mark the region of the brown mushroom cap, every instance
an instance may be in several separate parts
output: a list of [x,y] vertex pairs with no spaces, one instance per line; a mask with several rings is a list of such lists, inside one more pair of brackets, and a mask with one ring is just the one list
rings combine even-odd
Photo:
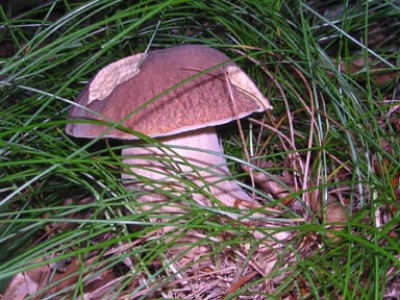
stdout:
[[[119,61],[109,73],[104,80],[118,76],[117,83],[102,100],[95,100],[90,93],[91,85],[94,81],[89,82],[77,99],[77,103],[106,117],[105,119],[78,106],[73,106],[69,113],[68,119],[84,119],[104,121],[108,119],[119,122],[125,118],[139,107],[171,87],[203,71],[227,62],[224,66],[213,69],[187,82],[157,99],[125,121],[122,125],[152,137],[166,136],[200,128],[222,124],[244,117],[254,112],[260,112],[271,108],[270,104],[261,94],[244,73],[233,63],[229,63],[229,58],[218,50],[198,45],[187,45],[167,49],[154,51],[142,56],[140,67],[130,79],[122,78],[114,68],[124,64],[124,60]],[[77,124],[70,123],[66,127],[66,133],[76,137],[95,138],[102,134],[108,127],[102,125],[81,123]],[[138,139],[134,136],[121,130],[113,129],[105,137],[125,139]],[[242,80],[246,81],[238,87],[236,80]],[[232,72],[231,76],[226,76],[227,70]],[[229,77],[230,84],[226,83]],[[245,92],[247,86],[251,87]],[[130,69],[125,66],[125,71]]]

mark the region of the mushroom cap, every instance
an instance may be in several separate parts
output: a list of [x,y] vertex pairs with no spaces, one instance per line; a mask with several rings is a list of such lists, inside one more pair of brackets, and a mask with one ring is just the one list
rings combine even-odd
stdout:
[[[152,51],[147,54],[139,54],[119,60],[102,69],[86,86],[76,100],[79,105],[75,105],[70,109],[68,118],[73,119],[121,122],[123,126],[142,133],[152,137],[159,137],[171,135],[209,126],[213,126],[226,123],[236,119],[244,117],[254,112],[259,112],[273,108],[245,73],[224,54],[217,50],[203,46],[195,45],[186,45],[162,50]],[[86,123],[69,123],[66,127],[66,132],[74,137],[94,138],[100,136],[109,127],[101,125]],[[131,140],[139,138],[127,132],[116,129],[108,130],[106,137]],[[160,96],[158,95],[180,83],[179,86]],[[140,110],[137,109],[152,99],[156,99]],[[197,76],[201,72],[205,73]],[[188,81],[182,84],[184,80]]]

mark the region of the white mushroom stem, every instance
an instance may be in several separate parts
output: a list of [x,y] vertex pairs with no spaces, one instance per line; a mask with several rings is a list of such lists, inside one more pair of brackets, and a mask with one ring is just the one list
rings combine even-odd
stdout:
[[[166,195],[179,196],[186,186],[175,177],[183,176],[188,180],[194,183],[199,187],[203,187],[224,205],[241,209],[258,208],[263,207],[254,200],[235,182],[229,179],[231,175],[226,164],[221,143],[213,127],[209,127],[158,139],[165,147],[143,147],[132,141],[132,147],[123,148],[124,163],[129,166],[130,172],[123,173],[122,177],[128,188],[132,188],[149,193],[139,196],[137,200],[141,205],[138,209],[144,211],[151,211],[157,214],[165,214],[159,218],[166,220],[165,215],[180,214],[189,211],[184,207],[188,204],[178,202]],[[189,195],[193,200],[200,204],[208,207],[214,205],[204,193],[194,192]],[[160,235],[179,229],[172,224],[160,229]],[[274,234],[274,242],[286,239],[289,233],[285,232]],[[259,220],[269,215],[260,212],[256,212],[251,215]],[[265,239],[265,233],[254,230],[253,234],[256,238]],[[151,179],[151,184],[148,185],[138,177],[145,177]],[[241,223],[250,224],[251,218],[241,218]],[[227,216],[236,219],[237,216],[228,212]],[[281,224],[268,224],[269,227],[273,228]],[[173,146],[189,147],[193,149],[177,148]],[[184,237],[191,238],[189,233]],[[162,192],[156,192],[158,187]],[[163,182],[163,184],[158,184],[154,182]]]
[[[175,176],[180,174],[200,187],[208,185],[205,189],[225,205],[231,207],[237,206],[240,202],[244,201],[255,202],[235,181],[226,178],[231,176],[228,169],[219,138],[213,127],[209,127],[176,135],[157,139],[163,144],[172,148],[143,147],[135,146],[123,149],[124,163],[130,166],[130,174],[125,173],[121,176],[127,184],[133,183],[133,187],[143,184],[137,178],[141,176],[159,181],[165,180],[168,184],[172,184],[171,175]],[[202,194],[195,194],[192,198],[196,201],[200,201],[205,205],[210,205],[209,201],[204,202],[205,198]],[[209,152],[199,151],[173,147],[178,146],[201,149]],[[151,199],[141,199],[143,200],[152,202]],[[158,198],[161,202],[163,197]]]

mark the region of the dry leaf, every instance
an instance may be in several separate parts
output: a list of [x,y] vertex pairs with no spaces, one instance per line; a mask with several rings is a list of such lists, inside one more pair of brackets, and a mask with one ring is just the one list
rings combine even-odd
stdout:
[[382,84],[396,80],[397,73],[394,71],[387,71],[387,66],[384,64],[376,64],[371,57],[368,57],[367,64],[363,57],[354,59],[347,63],[343,61],[339,62],[340,71],[343,73],[350,74],[352,75],[358,73],[356,72],[361,72],[368,67],[370,74],[371,72],[372,77],[378,84]]
[[[279,199],[284,199],[282,203],[286,205],[290,203],[295,197],[289,195],[293,194],[293,192],[297,190],[294,184],[294,180],[292,175],[287,171],[283,171],[281,176],[277,175],[271,176],[267,176],[269,175],[259,172],[253,173],[253,177],[255,182],[266,192],[271,194],[274,198]],[[246,172],[250,172],[250,167],[246,165],[242,165],[242,167]]]
[[[332,223],[332,225],[330,225],[330,229],[332,229],[336,231],[341,231],[346,227],[347,221],[347,214],[346,210],[339,201],[333,199],[328,202],[327,206],[326,217],[326,221],[328,224]],[[339,241],[341,238],[333,233],[329,232],[325,235],[331,239],[335,242]]]
[[47,285],[47,282],[50,275],[50,267],[46,265],[41,267],[31,270],[17,274],[12,280],[9,285],[4,295],[4,299],[8,300],[9,299],[17,300],[21,300],[30,295],[34,294],[42,288]]

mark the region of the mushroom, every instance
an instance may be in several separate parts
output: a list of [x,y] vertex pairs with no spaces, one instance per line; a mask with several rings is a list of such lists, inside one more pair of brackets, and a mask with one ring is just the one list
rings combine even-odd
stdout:
[[[137,54],[117,61],[103,68],[86,86],[71,109],[68,118],[81,120],[67,124],[66,131],[69,135],[82,138],[95,138],[101,136],[123,140],[131,146],[122,150],[123,162],[130,166],[130,170],[123,173],[122,178],[127,185],[140,176],[151,178],[157,181],[167,180],[169,186],[173,186],[172,177],[182,176],[208,191],[217,199],[227,206],[235,206],[238,201],[256,202],[234,181],[225,179],[231,176],[226,164],[220,140],[214,127],[245,117],[255,112],[261,112],[272,108],[270,104],[247,75],[224,54],[217,50],[199,45],[185,45],[162,50],[152,51],[146,54]],[[112,121],[117,122],[128,128],[156,139],[165,146],[144,146],[137,136],[118,128],[110,128],[97,122],[84,122],[83,120]],[[154,194],[143,201],[165,201],[163,197],[157,200]],[[195,200],[204,202],[204,193],[196,193]],[[137,179],[135,188],[142,184]]]

